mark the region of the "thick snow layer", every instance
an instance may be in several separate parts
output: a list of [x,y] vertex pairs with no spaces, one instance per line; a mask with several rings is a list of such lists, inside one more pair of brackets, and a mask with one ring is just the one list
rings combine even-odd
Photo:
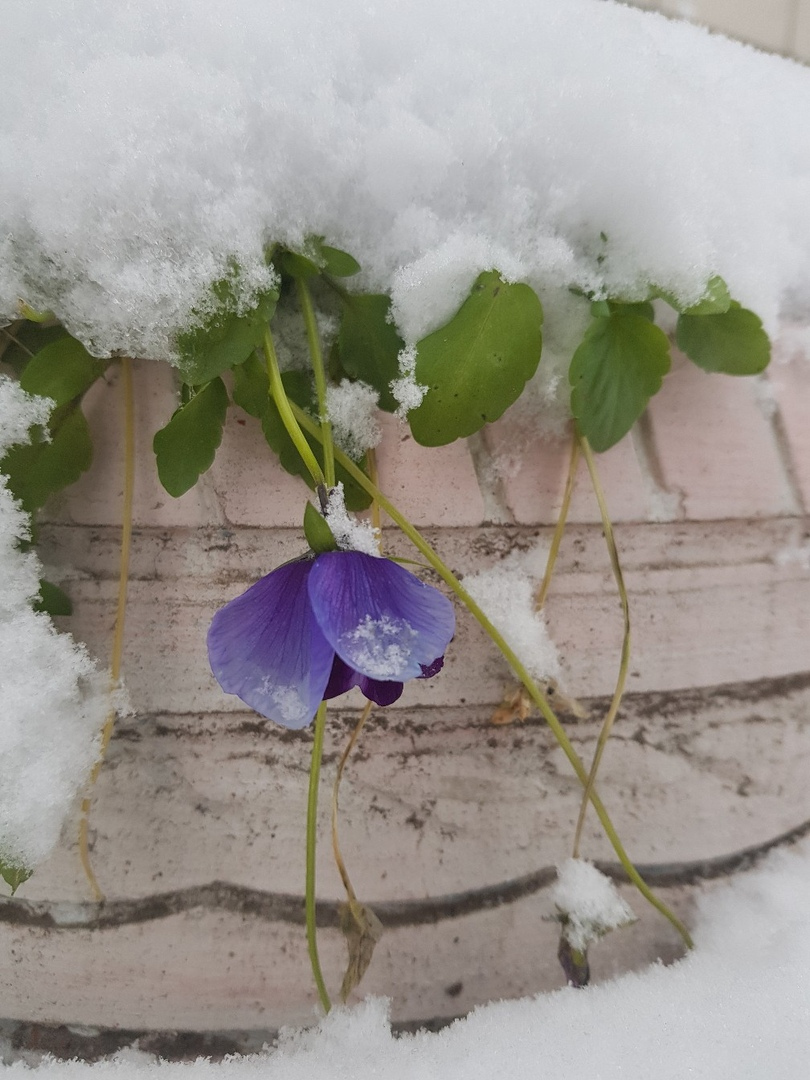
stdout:
[[[97,757],[98,739],[111,703],[106,681],[85,652],[66,635],[57,633],[46,615],[34,613],[30,605],[38,594],[41,566],[34,552],[22,553],[17,542],[28,538],[28,520],[7,489],[5,478],[0,472],[0,654],[4,660],[0,666],[0,859],[11,866],[33,868],[48,855],[58,839],[63,822]],[[0,456],[13,444],[27,441],[29,425],[47,420],[51,402],[26,395],[13,381],[0,375]]]
[[737,299],[761,313],[770,327],[810,295],[810,70],[695,28],[604,0],[501,0],[497,8],[458,0],[313,0],[307,4],[261,0],[151,0],[114,4],[99,0],[29,0],[4,6],[0,131],[0,317],[12,318],[19,298],[50,309],[95,351],[167,355],[172,334],[233,259],[240,266],[244,302],[268,281],[262,248],[272,240],[298,246],[309,233],[353,252],[365,268],[359,286],[393,291],[395,320],[408,343],[440,324],[461,303],[478,271],[495,266],[541,291],[572,285],[630,295],[652,280],[687,299],[697,299],[710,274],[723,274]]
[[[703,900],[698,920],[695,952],[672,967],[657,966],[586,990],[566,989],[534,999],[489,1004],[440,1033],[392,1038],[385,1001],[373,1000],[351,1009],[338,1009],[311,1031],[288,1034],[277,1050],[221,1063],[170,1064],[127,1053],[94,1066],[46,1061],[38,1070],[40,1080],[350,1080],[514,1080],[621,1080],[645,1076],[672,1080],[806,1080],[810,1055],[810,923],[807,898],[810,893],[810,845],[798,854],[778,853],[761,869],[738,879]],[[29,1075],[29,1069],[20,1063],[0,1070],[10,1080]]]

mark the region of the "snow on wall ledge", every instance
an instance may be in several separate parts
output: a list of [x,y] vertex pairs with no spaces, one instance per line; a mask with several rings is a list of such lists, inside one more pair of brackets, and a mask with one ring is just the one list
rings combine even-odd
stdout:
[[47,308],[96,352],[167,356],[174,334],[232,259],[241,266],[244,302],[268,280],[263,245],[276,239],[293,246],[316,233],[354,253],[365,269],[360,286],[392,291],[398,326],[411,343],[438,325],[458,306],[478,271],[494,266],[542,291],[574,285],[626,296],[652,280],[686,300],[698,298],[710,274],[721,273],[737,299],[756,310],[772,330],[779,315],[802,316],[797,297],[810,295],[810,71],[666,18],[602,0],[502,0],[497,13],[457,0],[342,0],[301,5],[234,0],[225,11],[218,0],[142,0],[136,5],[34,0],[4,13],[4,62],[0,71],[0,318],[12,319],[19,299]]
[[[3,588],[0,594],[0,652],[5,660],[0,668],[0,700],[4,704],[0,731],[0,861],[11,867],[33,868],[45,858],[57,842],[63,821],[94,763],[110,697],[106,689],[107,678],[68,634],[58,634],[45,614],[36,614],[30,607],[38,592],[41,567],[35,553],[20,551],[18,541],[28,538],[28,519],[8,491],[4,477],[0,473],[0,565],[3,569]],[[11,380],[0,376],[0,456],[14,443],[25,442],[30,425],[48,420],[49,401],[28,396]]]

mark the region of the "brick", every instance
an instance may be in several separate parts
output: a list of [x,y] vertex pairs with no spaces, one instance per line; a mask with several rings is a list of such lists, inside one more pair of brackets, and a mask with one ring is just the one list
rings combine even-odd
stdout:
[[417,526],[438,525],[453,527],[481,524],[485,518],[484,504],[472,459],[466,442],[459,440],[445,447],[427,448],[416,443],[406,426],[390,415],[382,415],[383,440],[377,449],[377,455],[380,489],[409,520]]
[[757,0],[696,0],[686,5],[680,0],[658,0],[654,2],[646,1],[643,6],[677,18],[687,17],[689,21],[765,49],[775,51],[789,50],[791,46],[791,30],[793,5],[791,0],[769,0],[768,4]]
[[787,515],[796,511],[786,471],[781,462],[771,423],[757,401],[753,380],[705,373],[684,358],[676,356],[673,369],[649,407],[650,424],[665,487],[681,494],[683,509],[687,520],[710,520]]
[[230,410],[221,445],[210,473],[210,484],[217,495],[228,523],[234,525],[269,527],[300,527],[310,492],[302,478],[292,476],[283,469],[264,439],[258,421],[235,407]]
[[810,63],[810,0],[799,0],[797,14],[796,30],[791,51],[796,58]]
[[[164,490],[158,478],[152,444],[154,433],[166,424],[176,406],[175,374],[167,364],[150,361],[133,361],[133,383],[135,418],[135,467],[133,521],[135,525],[186,526],[217,524],[222,521],[222,513],[212,492],[203,483],[176,500]],[[123,411],[119,364],[112,364],[105,378],[98,380],[85,397],[84,406],[93,438],[93,464],[79,481],[51,501],[42,519],[97,525],[120,525],[123,491]]]
[[797,486],[802,500],[805,513],[810,509],[810,361],[801,355],[786,363],[776,361],[769,370],[769,379],[779,411],[783,431],[787,444],[786,449]]
[[[503,462],[503,486],[505,502],[515,521],[521,524],[552,524],[556,522],[563,496],[570,455],[569,441],[536,436],[521,436],[519,445],[515,444],[508,416],[489,426],[484,435],[497,467],[499,459]],[[626,438],[610,450],[597,456],[597,466],[612,520],[616,522],[642,521],[647,519],[645,484],[631,439]],[[596,523],[601,520],[598,506],[589,481],[585,464],[581,460],[568,519],[573,523]]]

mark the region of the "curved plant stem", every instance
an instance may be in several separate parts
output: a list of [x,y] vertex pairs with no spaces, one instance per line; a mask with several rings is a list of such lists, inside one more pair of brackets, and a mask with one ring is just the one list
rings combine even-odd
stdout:
[[314,739],[312,748],[307,805],[306,834],[306,860],[305,905],[306,929],[308,952],[314,978],[322,1007],[328,1013],[331,1008],[331,1002],[324,981],[317,949],[315,885],[316,867],[317,811],[320,768],[323,748],[326,714],[326,703],[322,702],[316,714],[314,725]]
[[[134,437],[134,402],[131,361],[124,357],[121,361],[121,376],[123,395],[124,427],[124,477],[119,582],[111,661],[111,691],[118,687],[121,671],[131,543],[135,460]],[[80,860],[95,900],[102,901],[104,896],[92,867],[88,843],[88,819],[92,801],[91,792],[101,770],[114,727],[115,709],[110,709],[102,733],[99,756],[90,775],[87,793],[82,801],[78,840]]]
[[[378,500],[373,498],[370,509],[372,525],[378,538],[378,547],[382,554],[382,530],[380,504]],[[369,478],[374,486],[378,488],[378,475],[376,451],[373,447],[366,450],[366,466]]]
[[305,323],[308,345],[313,368],[324,457],[324,474],[327,487],[331,489],[335,486],[334,446],[330,421],[328,417],[327,390],[326,378],[316,319],[309,289],[305,279],[298,277],[296,281],[297,292]]
[[372,710],[373,702],[367,701],[353,730],[348,743],[338,763],[332,795],[331,832],[334,859],[343,883],[348,899],[355,903],[357,898],[343,860],[338,838],[338,811],[339,789],[346,763]]
[[608,711],[602,724],[581,805],[576,827],[573,845],[573,857],[577,859],[589,800],[593,789],[603,753],[608,740],[623,696],[629,665],[631,638],[631,629],[628,598],[606,501],[599,479],[593,454],[587,439],[580,436],[581,449],[587,465],[594,492],[599,506],[605,539],[615,580],[617,585],[623,614],[624,628],[619,670],[616,686]]
[[286,430],[298,451],[316,486],[322,488],[326,486],[324,474],[296,419],[282,382],[273,340],[268,328],[265,332],[263,346],[271,394],[279,411],[280,416]]
[[566,523],[573,491],[580,450],[578,437],[575,433],[572,438],[571,451],[565,488],[563,498],[550,548],[544,575],[535,596],[535,610],[540,611],[544,604],[550,584]]
[[[587,785],[588,773],[548,702],[520,660],[482,610],[469,595],[451,571],[419,533],[347,456],[337,450],[336,458],[358,484],[372,496],[378,499],[381,507],[408,538],[476,619],[500,650],[523,684],[545,719],[583,787]],[[642,879],[629,857],[596,790],[592,786],[589,797],[604,831],[629,879],[643,896],[674,926],[688,948],[692,947],[692,939],[683,923],[650,889]],[[317,427],[311,419],[293,403],[291,406],[299,423],[317,437]]]

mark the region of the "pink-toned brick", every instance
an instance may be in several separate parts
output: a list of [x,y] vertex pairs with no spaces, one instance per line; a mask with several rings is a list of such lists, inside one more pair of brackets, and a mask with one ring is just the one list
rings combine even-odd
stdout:
[[466,442],[460,440],[445,447],[425,448],[416,443],[408,429],[393,417],[382,414],[383,439],[377,450],[379,485],[383,492],[407,518],[417,525],[467,526],[480,524],[485,518],[484,505],[475,470]]
[[796,512],[787,477],[781,463],[771,425],[756,398],[756,389],[751,380],[703,372],[684,358],[676,358],[672,371],[665,380],[661,392],[650,402],[649,413],[663,480],[668,490],[680,492],[686,520],[715,520],[786,515]]
[[[199,485],[178,499],[173,498],[163,488],[158,478],[152,446],[153,434],[166,424],[176,406],[175,375],[169,365],[150,361],[133,361],[136,466],[135,473],[133,519],[135,524],[165,527],[219,524],[223,518],[211,490]],[[113,363],[105,377],[97,382],[86,395],[84,405],[93,440],[93,463],[89,470],[48,508],[46,519],[96,525],[120,525],[123,487],[124,419],[119,365]]]
[[799,488],[805,512],[810,511],[810,360],[804,357],[798,357],[787,363],[775,363],[769,371],[769,378],[779,410],[788,446],[788,451],[796,482]]
[[[503,485],[506,505],[519,524],[552,524],[556,522],[563,496],[570,455],[570,443],[566,440],[552,440],[538,436],[522,439],[517,446],[507,416],[489,426],[485,434],[486,442],[496,461],[503,462]],[[647,518],[644,481],[631,439],[626,438],[610,450],[597,456],[597,464],[612,520],[617,522],[642,521]],[[580,461],[568,519],[577,523],[595,523],[600,521],[600,512],[592,490],[584,462]]]
[[216,493],[228,524],[267,527],[296,527],[302,524],[305,505],[310,493],[303,480],[286,472],[266,443],[258,421],[235,406],[230,410],[221,445],[209,474],[211,486]]

